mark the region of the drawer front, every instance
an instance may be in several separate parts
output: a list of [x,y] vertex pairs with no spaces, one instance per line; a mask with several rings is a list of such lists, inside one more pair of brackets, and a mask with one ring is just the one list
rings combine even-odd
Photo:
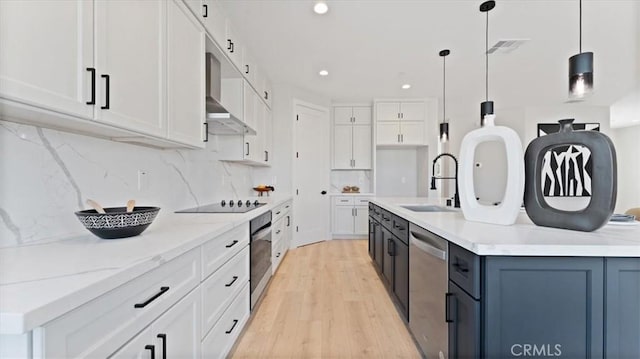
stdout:
[[392,225],[391,232],[399,238],[403,242],[408,245],[409,243],[409,222],[402,218],[392,214]]
[[158,267],[47,324],[43,328],[34,330],[34,348],[44,348],[44,353],[34,353],[34,356],[49,358],[71,358],[106,357],[121,346],[199,284],[201,267],[199,249],[195,249]]
[[250,314],[250,298],[249,285],[247,284],[224,313],[218,322],[206,336],[202,342],[202,358],[225,358],[231,348],[242,330],[248,319]]
[[226,232],[202,245],[202,279],[205,279],[219,268],[232,257],[241,251],[245,246],[249,244],[249,223],[247,223]]
[[374,204],[370,203],[369,206],[370,211],[370,215],[376,220],[379,222],[382,220],[382,211],[380,207]]
[[334,205],[339,206],[353,206],[354,204],[354,198],[352,197],[334,197]]
[[380,208],[380,223],[386,228],[390,231],[392,230],[393,226],[393,215],[388,211],[384,209]]
[[272,222],[275,222],[283,218],[290,209],[291,204],[290,202],[286,202],[272,209]]
[[274,223],[272,227],[272,233],[273,239],[272,243],[279,241],[280,239],[284,237],[284,233],[286,225],[286,218],[281,218],[281,219],[275,222]]
[[368,197],[355,197],[354,200],[354,204],[358,206],[365,206],[369,204],[370,198]]
[[228,262],[205,281],[202,285],[202,322],[202,334],[207,333],[215,324],[220,318],[224,311],[242,288],[249,282],[249,269],[250,253],[249,246],[245,246],[241,252],[236,255]]
[[460,247],[450,243],[449,262],[449,278],[470,295],[476,299],[480,299],[480,257]]

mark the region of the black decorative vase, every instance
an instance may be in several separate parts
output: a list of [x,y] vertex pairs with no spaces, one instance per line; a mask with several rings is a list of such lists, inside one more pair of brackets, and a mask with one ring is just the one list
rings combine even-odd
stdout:
[[[617,192],[617,168],[615,147],[609,137],[597,131],[573,131],[573,119],[560,120],[560,132],[536,138],[528,146],[525,153],[525,192],[524,201],[527,214],[536,225],[550,227],[591,232],[605,225],[613,213],[615,207]],[[547,152],[563,145],[585,146],[590,152],[590,164],[592,171],[590,186],[590,201],[585,208],[575,211],[566,211],[549,206],[545,200],[542,180],[544,157]]]

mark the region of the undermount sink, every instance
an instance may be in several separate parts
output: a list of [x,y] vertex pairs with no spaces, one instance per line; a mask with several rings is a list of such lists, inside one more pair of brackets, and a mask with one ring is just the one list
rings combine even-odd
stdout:
[[443,207],[435,205],[400,205],[400,207],[416,212],[454,212],[452,211],[454,210]]

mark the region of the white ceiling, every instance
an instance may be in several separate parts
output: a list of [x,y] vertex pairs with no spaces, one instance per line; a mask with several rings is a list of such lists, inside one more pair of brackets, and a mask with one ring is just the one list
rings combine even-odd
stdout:
[[[442,97],[442,60],[438,55],[439,49],[451,49],[451,55],[447,57],[447,108],[459,106],[479,108],[479,103],[484,100],[484,45],[485,15],[477,10],[481,1],[461,0],[328,0],[330,11],[322,16],[312,13],[313,0],[220,0],[232,23],[274,82],[291,84],[314,92],[336,101],[354,101],[388,97]],[[531,105],[551,105],[564,103],[567,99],[568,58],[578,52],[578,0],[498,0],[495,9],[490,12],[489,46],[502,39],[531,39],[511,54],[495,54],[490,56],[490,81],[489,98],[495,101],[498,108]],[[587,102],[594,105],[610,105],[640,84],[640,0],[583,0],[583,51],[594,51],[596,93]],[[317,75],[319,69],[327,69],[331,74],[324,78]],[[413,87],[407,91],[399,89],[402,83],[410,83]]]

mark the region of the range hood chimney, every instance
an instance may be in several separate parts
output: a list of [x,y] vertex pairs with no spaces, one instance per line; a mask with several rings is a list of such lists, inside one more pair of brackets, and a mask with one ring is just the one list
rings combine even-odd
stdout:
[[237,135],[242,134],[251,135],[255,135],[256,131],[247,125],[241,120],[237,118],[224,107],[220,100],[221,98],[222,81],[221,76],[221,63],[212,53],[206,52],[206,96],[205,100],[206,106],[206,119],[209,124],[209,132],[213,134],[226,135]]

